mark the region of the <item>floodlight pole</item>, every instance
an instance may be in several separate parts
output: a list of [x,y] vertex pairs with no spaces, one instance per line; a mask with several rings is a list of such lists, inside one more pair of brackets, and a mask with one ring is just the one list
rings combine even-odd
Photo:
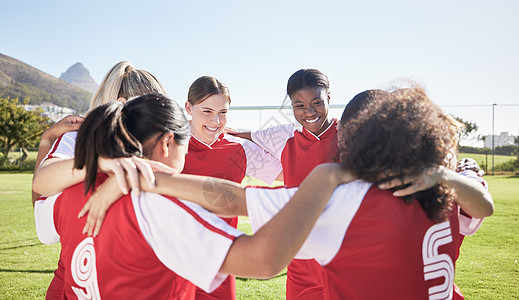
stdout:
[[493,104],[492,105],[492,176],[494,176],[494,140],[495,136],[494,129],[494,109],[497,104],[495,103]]

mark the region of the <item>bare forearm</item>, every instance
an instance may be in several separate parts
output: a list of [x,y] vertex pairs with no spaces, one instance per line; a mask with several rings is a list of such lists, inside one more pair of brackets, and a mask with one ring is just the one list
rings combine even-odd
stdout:
[[476,218],[481,218],[489,216],[493,214],[494,207],[492,198],[489,192],[478,182],[472,179],[466,177],[444,167],[441,171],[441,182],[455,189],[456,193],[456,202],[465,212]]
[[44,158],[49,152],[54,142],[54,139],[47,138],[44,133],[40,141],[37,157],[36,160],[35,171],[35,173]]
[[[41,138],[38,150],[34,172],[34,174],[35,174],[44,158],[50,150],[55,140],[49,137],[44,133]],[[42,194],[36,193],[33,188],[32,193],[32,199],[33,207],[35,202],[41,195]],[[33,181],[34,179],[34,175],[33,175]]]
[[145,183],[141,176],[141,185],[145,190],[157,193],[176,197],[196,203],[216,214],[222,216],[230,216],[247,215],[245,196],[245,188],[237,183],[227,180],[209,177],[183,174],[175,175],[169,175],[161,173],[156,173],[156,187],[150,187]]
[[253,236],[241,236],[233,243],[226,260],[222,266],[221,272],[234,274],[238,276],[262,278],[272,277],[280,271],[287,265],[301,247],[332,194],[338,184],[344,181],[336,176],[327,169],[319,168],[313,171],[301,185],[299,189],[281,211],[266,224]]
[[38,168],[33,179],[33,192],[45,195],[53,195],[61,192],[67,188],[76,184],[84,180],[85,176],[85,171],[83,170],[74,169],[74,158],[68,159],[54,159]]

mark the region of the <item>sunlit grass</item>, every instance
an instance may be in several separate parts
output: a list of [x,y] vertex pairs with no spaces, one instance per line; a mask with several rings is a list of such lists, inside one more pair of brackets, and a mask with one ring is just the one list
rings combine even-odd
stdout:
[[[485,176],[489,184],[495,203],[495,214],[484,222],[479,232],[465,239],[457,265],[456,282],[467,299],[519,299],[519,176]],[[31,173],[0,173],[0,299],[43,299],[59,256],[59,245],[46,246],[40,243],[36,236],[30,195]],[[283,272],[274,279],[264,280],[237,279],[237,299],[284,299],[286,274]],[[250,225],[247,218],[240,218],[239,228],[250,235]]]

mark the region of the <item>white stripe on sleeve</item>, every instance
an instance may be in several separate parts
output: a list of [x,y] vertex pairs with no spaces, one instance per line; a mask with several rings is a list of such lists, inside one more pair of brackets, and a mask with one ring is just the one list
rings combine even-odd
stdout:
[[50,158],[59,158],[63,159],[68,158],[73,158],[75,155],[75,148],[77,133],[77,131],[72,131],[64,134],[60,138],[55,141],[49,152],[45,157],[45,159]]
[[252,141],[271,154],[280,161],[281,159],[281,155],[283,151],[288,140],[289,139],[294,136],[294,132],[299,129],[296,124],[287,124],[285,125],[281,125],[274,127],[256,131],[251,132]]
[[459,214],[459,233],[465,236],[469,236],[474,234],[478,231],[481,226],[484,219],[480,219],[464,216],[466,215]]
[[[299,259],[314,259],[322,265],[328,264],[335,256],[339,250],[348,227],[360,206],[365,195],[372,184],[358,180],[353,182],[339,186],[333,194],[323,212],[317,221],[307,239],[295,257]],[[287,188],[268,189],[262,188],[247,188],[246,193],[248,214],[253,232],[256,232],[266,223],[288,202],[290,198],[298,188],[285,189]]]
[[253,142],[248,140],[228,135],[224,136],[228,141],[237,143],[241,145],[245,153],[247,165],[245,174],[252,177],[262,180],[268,184],[272,184],[282,170],[281,161],[269,153]]
[[60,241],[60,237],[56,230],[54,222],[54,206],[57,199],[61,193],[56,195],[47,197],[42,196],[35,203],[34,209],[35,217],[35,222],[37,234],[38,237],[41,242],[48,245],[56,243]]
[[132,201],[140,228],[144,236],[162,263],[180,276],[190,281],[208,293],[213,291],[227,278],[228,274],[222,274],[218,272],[235,237],[239,236],[243,233],[230,226],[218,217],[199,206],[191,202],[169,199],[157,194],[142,192],[140,196],[132,195]]
[[290,199],[297,190],[297,188],[260,188],[246,187],[246,197],[247,213],[250,221],[252,232],[255,233],[275,215],[279,212]]
[[[474,234],[478,231],[482,224],[484,218],[480,219],[459,214],[459,233],[465,236],[469,236]],[[477,175],[477,173],[471,170],[468,170],[458,173],[464,176],[482,184],[488,192],[488,184],[486,180],[481,177]]]

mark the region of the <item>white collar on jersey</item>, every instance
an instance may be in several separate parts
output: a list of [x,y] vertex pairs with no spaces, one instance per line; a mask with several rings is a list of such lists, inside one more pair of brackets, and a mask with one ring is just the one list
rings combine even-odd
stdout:
[[195,139],[197,141],[208,147],[210,149],[212,149],[212,145],[219,139],[221,135],[224,135],[224,133],[222,133],[218,135],[214,141],[209,144],[206,143],[197,138],[193,135],[190,136]]
[[323,132],[318,135],[316,135],[310,131],[303,127],[301,127],[301,130],[305,130],[305,131],[313,136],[318,140],[320,140],[320,137],[324,134],[336,123],[336,119],[334,118],[333,118],[330,123],[330,124]]

